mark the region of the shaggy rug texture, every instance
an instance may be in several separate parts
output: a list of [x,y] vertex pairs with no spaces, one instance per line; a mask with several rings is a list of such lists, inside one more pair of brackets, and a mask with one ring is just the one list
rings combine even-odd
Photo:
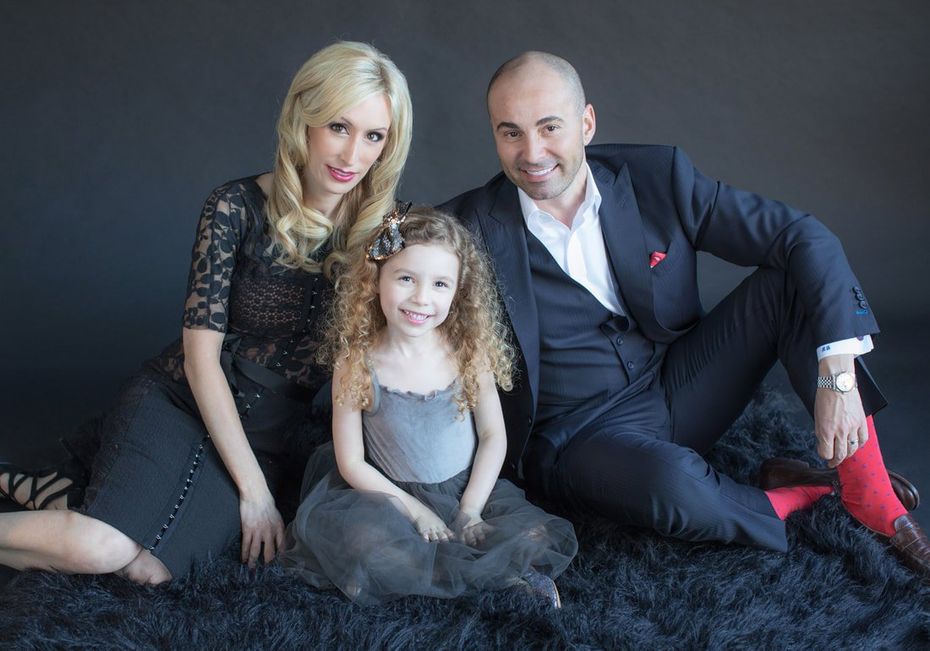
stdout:
[[[512,590],[449,601],[409,598],[376,608],[357,607],[339,593],[315,591],[273,565],[251,573],[238,564],[233,551],[162,587],[140,587],[113,576],[64,576],[38,572],[21,573],[0,591],[0,644],[3,648],[188,649],[480,649],[484,648],[667,649],[917,649],[930,647],[930,588],[905,569],[874,536],[851,520],[835,498],[827,497],[809,511],[793,515],[788,521],[789,551],[785,554],[733,546],[679,542],[592,518],[575,520],[581,550],[559,582],[564,608],[556,613],[527,595]],[[777,397],[769,395],[754,402],[710,455],[713,465],[741,481],[751,481],[762,459],[780,454],[815,461],[810,434],[790,424]]]

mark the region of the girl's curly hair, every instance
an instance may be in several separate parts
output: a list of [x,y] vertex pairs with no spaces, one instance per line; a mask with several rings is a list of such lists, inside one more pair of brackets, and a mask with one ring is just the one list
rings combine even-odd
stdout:
[[[501,389],[510,390],[513,384],[514,351],[491,270],[484,254],[478,250],[471,234],[456,218],[427,206],[416,206],[409,210],[399,229],[405,245],[427,244],[444,246],[456,255],[460,262],[457,287],[448,316],[438,329],[451,350],[457,364],[461,387],[455,401],[463,413],[474,408],[477,401],[479,376],[489,369]],[[344,368],[343,382],[334,395],[341,405],[347,401],[360,409],[368,409],[371,399],[371,378],[367,363],[368,355],[386,324],[377,291],[382,263],[369,260],[366,247],[352,252],[348,265],[337,274],[336,297],[326,340],[321,348],[320,359],[326,365],[338,365]]]

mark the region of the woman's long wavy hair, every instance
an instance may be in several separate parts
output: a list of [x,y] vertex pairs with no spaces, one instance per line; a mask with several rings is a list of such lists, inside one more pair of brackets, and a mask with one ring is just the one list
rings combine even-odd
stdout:
[[[514,355],[498,292],[486,257],[478,250],[470,233],[454,217],[426,206],[418,206],[409,211],[399,229],[405,245],[427,244],[443,246],[455,254],[460,262],[457,287],[448,316],[438,329],[450,348],[457,364],[461,390],[456,399],[461,412],[473,409],[477,401],[480,375],[490,369],[499,387],[509,391],[513,384]],[[378,293],[379,275],[383,263],[368,259],[367,248],[356,251],[345,272],[338,275],[332,321],[321,354],[321,361],[344,368],[343,381],[336,394],[339,403],[367,410],[371,402],[371,378],[366,361],[370,350],[377,344],[386,324]]]
[[[313,55],[296,73],[285,99],[277,127],[278,144],[271,191],[266,206],[266,212],[279,253],[278,262],[288,267],[315,272],[322,270],[330,277],[333,264],[345,263],[346,251],[362,245],[380,224],[383,216],[393,208],[395,194],[409,151],[412,129],[412,107],[405,77],[390,59],[370,45],[347,41],[334,43]],[[307,128],[325,126],[356,105],[375,94],[382,94],[387,98],[391,113],[391,122],[381,156],[355,188],[342,197],[332,221],[318,211],[304,206],[300,171],[308,164]],[[318,250],[328,241],[332,243],[331,252],[322,264],[316,259]]]

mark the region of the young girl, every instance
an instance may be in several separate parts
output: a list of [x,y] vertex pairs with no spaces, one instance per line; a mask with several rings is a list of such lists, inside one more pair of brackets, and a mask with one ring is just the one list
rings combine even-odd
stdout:
[[496,384],[510,390],[513,359],[488,266],[475,247],[468,232],[454,218],[427,208],[392,212],[367,251],[361,252],[337,283],[338,297],[327,349],[335,364],[333,383],[333,445],[319,449],[309,461],[302,492],[305,496],[288,533],[282,561],[316,587],[336,586],[355,601],[368,605],[411,594],[445,597],[523,584],[558,605],[558,594],[551,578],[563,572],[578,548],[572,525],[528,503],[521,490],[498,476],[505,455],[506,435]]

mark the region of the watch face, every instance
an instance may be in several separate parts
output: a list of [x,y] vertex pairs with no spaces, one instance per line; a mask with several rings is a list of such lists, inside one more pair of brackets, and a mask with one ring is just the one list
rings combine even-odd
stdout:
[[855,382],[854,376],[850,373],[846,372],[842,372],[835,376],[835,380],[837,389],[842,392],[846,392],[850,391],[854,388]]

